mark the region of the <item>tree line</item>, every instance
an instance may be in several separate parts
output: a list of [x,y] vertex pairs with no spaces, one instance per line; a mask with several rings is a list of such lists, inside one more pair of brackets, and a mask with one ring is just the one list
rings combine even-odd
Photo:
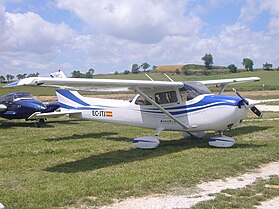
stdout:
[[[213,63],[213,57],[210,53],[206,53],[201,59],[203,60],[206,68],[208,69],[212,69]],[[253,66],[254,64],[252,59],[248,58],[244,58],[242,61],[242,64],[247,71],[253,71]],[[231,64],[226,67],[230,70],[231,73],[235,73],[237,72],[237,68],[235,64]],[[274,70],[272,69],[273,65],[272,64],[265,62],[267,63],[263,64],[263,69],[266,70]],[[278,68],[279,70],[279,67]]]
[[[7,74],[6,76],[2,75],[0,75],[0,82],[9,82],[13,81],[16,77],[18,80],[30,77],[38,77],[39,73],[37,72],[35,73],[25,74],[18,74],[15,76],[11,74]],[[136,64],[136,63],[132,65],[130,70],[127,70],[123,71],[124,76],[125,75],[130,73],[130,72],[135,74],[139,73],[141,69],[145,72],[149,70],[150,70],[151,65],[149,63],[145,62],[141,64]],[[71,73],[71,77],[74,78],[93,78],[93,75],[95,71],[92,67],[86,71],[88,72],[83,73],[77,70],[72,71]],[[204,61],[204,67],[209,70],[212,70],[214,62],[213,61],[213,56],[209,53],[207,53],[200,59]],[[253,66],[254,64],[252,59],[248,58],[244,58],[242,61],[242,64],[247,71],[254,71]],[[235,64],[231,64],[226,67],[227,68],[228,68],[230,73],[237,73],[238,71],[237,67]],[[184,65],[181,70],[184,75],[190,75],[191,73],[188,66]],[[263,70],[274,70],[272,64],[266,62],[263,66]],[[153,65],[151,70],[155,70],[158,66]],[[180,70],[176,69],[175,73],[180,75]],[[120,74],[118,73],[120,72],[116,71],[114,73],[115,75]],[[279,70],[279,66],[278,68],[275,70]]]

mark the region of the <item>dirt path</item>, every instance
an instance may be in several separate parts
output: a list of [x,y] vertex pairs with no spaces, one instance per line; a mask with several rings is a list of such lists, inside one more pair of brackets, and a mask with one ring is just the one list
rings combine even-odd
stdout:
[[[193,206],[202,201],[206,201],[214,199],[217,193],[219,193],[225,189],[238,189],[243,188],[255,182],[257,178],[268,179],[272,175],[279,175],[279,162],[274,162],[265,165],[258,169],[244,174],[240,176],[227,178],[224,180],[219,180],[198,184],[195,188],[191,188],[194,192],[183,195],[153,195],[141,198],[130,198],[118,203],[102,207],[101,209],[147,209],[145,208],[154,209],[162,209],[185,208],[189,208]],[[277,198],[272,203],[279,205],[279,199]]]

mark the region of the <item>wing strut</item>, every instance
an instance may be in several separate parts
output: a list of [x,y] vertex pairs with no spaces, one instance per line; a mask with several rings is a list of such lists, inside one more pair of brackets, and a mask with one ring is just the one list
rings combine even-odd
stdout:
[[221,89],[220,87],[219,95],[221,95],[224,91],[227,86],[227,84],[222,84],[220,85]]
[[158,104],[144,93],[138,88],[136,88],[136,91],[141,95],[148,101],[153,105],[159,109],[164,113],[170,118],[175,121],[182,127],[185,129],[189,129],[189,127],[187,126],[175,117],[161,106]]

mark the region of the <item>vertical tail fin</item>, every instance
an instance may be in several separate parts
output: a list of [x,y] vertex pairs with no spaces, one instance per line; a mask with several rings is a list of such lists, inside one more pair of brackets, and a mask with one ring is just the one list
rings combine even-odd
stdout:
[[77,92],[77,91],[64,90],[58,89],[60,90],[56,90],[56,94],[58,99],[58,101],[62,110],[62,111],[66,109],[67,110],[72,109],[76,109],[90,106],[91,105],[84,101],[84,97]]
[[54,78],[67,78],[64,73],[60,70],[57,70],[59,71],[50,74],[51,77]]

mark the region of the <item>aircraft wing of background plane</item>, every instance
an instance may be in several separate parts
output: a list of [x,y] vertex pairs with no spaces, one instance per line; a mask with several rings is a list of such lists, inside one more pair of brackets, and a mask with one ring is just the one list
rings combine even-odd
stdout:
[[[163,90],[168,89],[179,88],[183,87],[183,82],[160,81],[138,80],[131,80],[109,79],[95,79],[73,78],[60,78],[38,77],[29,77],[31,78],[26,78],[9,84],[3,87],[27,86],[31,85],[32,86],[50,86],[66,88],[69,87],[111,87],[126,87],[130,89],[134,90],[138,88],[144,91],[147,90]],[[197,81],[207,86],[214,85],[219,85],[224,87],[229,84],[236,83],[259,81],[261,79],[258,77],[249,77],[245,78],[237,78],[227,79],[211,80]]]

